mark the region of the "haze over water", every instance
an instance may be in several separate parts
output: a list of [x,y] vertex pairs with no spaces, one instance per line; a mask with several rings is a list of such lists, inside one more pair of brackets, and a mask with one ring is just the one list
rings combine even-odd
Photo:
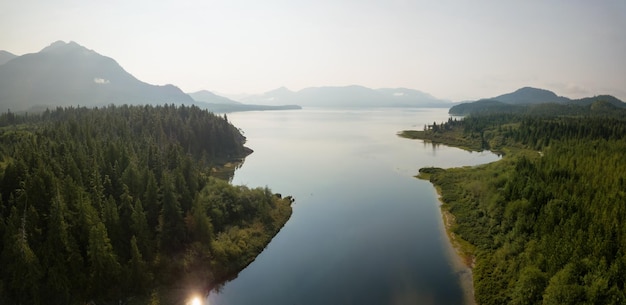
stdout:
[[209,304],[459,304],[463,302],[463,295],[452,263],[435,192],[431,184],[413,177],[421,166],[451,167],[479,164],[498,160],[492,153],[472,153],[444,146],[436,146],[397,137],[396,132],[405,129],[422,129],[425,124],[448,120],[447,109],[393,109],[353,110],[305,109],[297,111],[232,113],[228,120],[244,131],[248,139],[247,145],[255,151],[235,173],[233,183],[254,187],[267,185],[275,192],[295,196],[294,212],[287,224],[257,259],[217,293],[211,292]]

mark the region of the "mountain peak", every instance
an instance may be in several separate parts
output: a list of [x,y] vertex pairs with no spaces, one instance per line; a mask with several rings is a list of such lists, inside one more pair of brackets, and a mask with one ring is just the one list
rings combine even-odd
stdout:
[[[455,115],[465,115],[473,113],[497,113],[501,112],[512,113],[529,113],[533,112],[538,113],[542,112],[547,113],[585,113],[585,109],[597,112],[608,112],[613,109],[622,108],[626,108],[626,103],[610,95],[604,95],[589,97],[573,100],[566,97],[560,96],[549,90],[527,87],[523,87],[513,92],[505,94],[492,98],[483,99],[472,102],[465,102],[450,108],[449,113]],[[584,108],[572,108],[572,106],[582,107]]]
[[57,40],[59,41],[54,42],[40,51],[42,53],[53,53],[51,52],[60,53],[69,52],[79,50],[90,52],[95,52],[84,47],[73,41],[71,41],[67,43],[61,40]]
[[187,93],[188,95],[192,97],[195,101],[200,102],[216,104],[242,104],[222,96],[217,95],[214,93],[210,91],[206,90],[201,90],[196,92],[191,93]]
[[512,93],[528,93],[526,94],[535,93],[541,93],[541,94],[557,96],[555,93],[549,90],[538,88],[536,88],[527,86],[519,89]]
[[19,56],[0,66],[0,105],[13,110],[26,110],[30,107],[39,106],[62,106],[79,104],[85,106],[93,106],[106,105],[111,103],[140,104],[183,103],[193,103],[193,99],[174,85],[157,86],[148,84],[137,79],[125,70],[113,59],[99,54],[74,42],[57,41],[44,48],[41,52]]
[[566,103],[570,100],[563,97],[557,96],[554,92],[544,89],[535,88],[531,87],[523,87],[511,93],[504,94],[490,99],[495,100],[509,104],[528,104],[551,103]]
[[287,87],[283,86],[282,86],[278,88],[270,91],[268,92],[266,92],[266,94],[269,93],[276,94],[293,93],[293,91],[289,90]]

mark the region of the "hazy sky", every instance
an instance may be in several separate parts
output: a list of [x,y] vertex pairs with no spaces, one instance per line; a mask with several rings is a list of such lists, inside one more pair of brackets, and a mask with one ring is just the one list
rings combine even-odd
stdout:
[[37,52],[56,40],[74,41],[101,54],[114,58],[129,72],[141,80],[154,84],[175,84],[187,92],[205,89],[221,93],[260,93],[284,86],[294,90],[315,86],[339,86],[356,84],[374,88],[389,87],[405,87],[425,91],[437,97],[456,101],[494,96],[526,86],[542,87],[571,98],[610,93],[626,101],[626,1],[553,0],[549,1],[442,1],[374,0],[254,1],[130,1],[124,0],[94,1],[19,0],[0,2],[0,48],[18,55]]

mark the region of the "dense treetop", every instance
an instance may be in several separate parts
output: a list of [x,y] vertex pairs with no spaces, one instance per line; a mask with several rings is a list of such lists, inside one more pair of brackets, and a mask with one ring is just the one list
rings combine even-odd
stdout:
[[527,114],[537,116],[543,116],[574,115],[579,116],[584,115],[619,116],[623,117],[626,112],[626,103],[610,95],[599,95],[601,96],[590,97],[574,100],[570,100],[565,103],[551,102],[547,103],[538,101],[523,103],[508,103],[504,100],[496,99],[485,99],[469,103],[464,103],[456,105],[450,108],[449,113],[453,115],[484,114],[500,114],[504,113]]
[[181,303],[189,290],[204,291],[232,276],[252,261],[287,220],[291,212],[290,201],[273,194],[269,190],[234,186],[210,176],[213,167],[231,159],[244,157],[250,151],[243,146],[245,137],[226,119],[195,107],[159,106],[111,106],[103,108],[59,108],[36,115],[16,115],[10,112],[0,115],[0,263],[0,304],[64,304],[105,303],[170,304]]
[[476,259],[474,274],[476,300],[480,304],[623,304],[626,299],[626,188],[626,121],[623,117],[590,115],[585,116],[541,115],[503,114],[475,115],[427,127],[425,131],[407,132],[403,135],[480,149],[490,149],[505,152],[505,157],[500,161],[474,168],[442,169],[421,169],[442,192],[443,208],[455,215],[456,224],[451,230],[472,245],[468,250]]

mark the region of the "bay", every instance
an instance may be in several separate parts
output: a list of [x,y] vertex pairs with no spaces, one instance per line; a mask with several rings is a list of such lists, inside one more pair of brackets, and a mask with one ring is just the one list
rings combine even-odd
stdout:
[[468,152],[455,148],[400,138],[395,133],[405,129],[423,129],[425,124],[439,123],[448,119],[447,109],[338,109],[306,108],[302,110],[231,113],[227,118],[243,131],[248,140],[246,145],[254,150],[235,173],[232,183],[251,187],[268,186],[275,192],[296,197],[291,219],[260,255],[234,279],[209,295],[208,304],[462,304],[464,298],[442,223],[437,196],[431,184],[414,178],[420,168],[426,166],[450,167],[469,166],[495,161],[499,157],[489,152]]

